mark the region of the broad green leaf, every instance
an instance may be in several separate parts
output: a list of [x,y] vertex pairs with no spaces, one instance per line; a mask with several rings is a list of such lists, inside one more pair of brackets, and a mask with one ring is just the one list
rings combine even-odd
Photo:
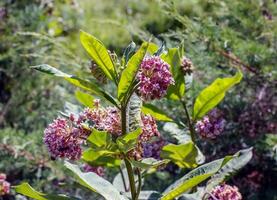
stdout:
[[238,83],[239,83],[243,76],[241,72],[237,72],[235,76],[226,78],[220,78],[216,79],[213,83],[200,92],[198,96],[195,101],[193,112],[193,118],[194,120],[198,119],[202,117],[209,111],[214,108],[217,104],[219,104],[224,97],[226,92],[233,86]]
[[191,142],[187,142],[189,143],[176,145],[174,144],[169,144],[163,147],[161,154],[161,157],[165,159],[169,159],[170,160],[181,168],[193,168],[197,166],[198,165],[197,162],[198,150],[195,145]]
[[91,35],[83,31],[80,31],[80,40],[83,46],[87,52],[91,57],[96,64],[101,68],[108,78],[115,81],[116,82],[117,77],[114,64],[107,50],[100,40]]
[[158,51],[159,48],[158,45],[157,45],[154,43],[149,42],[149,45],[147,50],[151,55]]
[[79,90],[78,89],[75,93],[75,96],[78,101],[86,107],[88,107],[93,108],[94,106],[94,97],[90,95]]
[[[163,129],[171,139],[177,140],[175,141],[179,144],[184,144],[190,142],[192,142],[191,137],[189,131],[184,129],[180,129],[178,125],[174,123],[170,122],[168,122],[164,124]],[[200,164],[204,163],[205,159],[205,157],[198,147],[195,144],[195,146],[197,149],[198,154],[196,160],[198,164]]]
[[33,188],[27,183],[23,183],[19,185],[14,187],[16,192],[23,195],[33,199],[40,200],[73,200],[73,199],[77,200],[77,198],[75,198],[71,197],[71,198],[64,195],[55,195],[42,193],[37,191]]
[[81,171],[77,165],[72,164],[68,162],[65,162],[65,166],[77,176],[80,182],[82,182],[81,184],[85,186],[93,191],[95,191],[101,195],[106,199],[109,200],[113,199],[114,200],[126,200],[127,198],[122,195],[111,183],[94,173],[93,172],[85,173]]
[[140,128],[139,128],[134,131],[126,134],[117,138],[116,142],[120,150],[126,153],[134,148],[135,148],[136,144],[137,144],[139,135],[142,133],[142,129]]
[[222,159],[216,160],[209,163],[203,165],[191,171],[173,184],[168,187],[163,193],[163,198],[162,196],[161,200],[171,200],[179,196],[190,189],[196,186],[207,179],[220,170],[221,167],[230,159],[232,158],[228,157],[224,159]]
[[122,101],[127,93],[131,90],[135,81],[136,75],[138,71],[140,64],[142,61],[147,51],[148,45],[149,44],[144,42],[141,46],[139,50],[130,58],[125,69],[123,71],[119,82],[118,89],[118,95],[117,95],[119,100]]
[[174,121],[169,117],[168,117],[166,113],[161,110],[153,105],[149,104],[143,104],[142,111],[145,114],[149,114],[155,118],[156,120],[168,122]]
[[206,188],[207,191],[211,191],[215,186],[223,182],[239,170],[247,164],[251,159],[253,155],[252,150],[252,148],[247,148],[249,149],[242,150],[236,153],[231,160],[226,163],[216,174],[212,176],[211,180],[209,180],[209,181]]
[[167,54],[163,54],[162,57],[162,59],[170,65],[170,70],[174,78],[175,82],[175,84],[169,86],[167,93],[168,98],[172,99],[173,100],[180,100],[180,98],[184,95],[185,91],[185,82],[184,75],[182,72],[180,62],[181,64],[181,53],[180,53],[178,48],[171,48],[170,50],[169,48]]
[[72,84],[76,86],[85,90],[87,90],[94,94],[104,98],[108,101],[116,106],[117,106],[117,103],[115,99],[109,94],[104,91],[95,83],[84,80],[73,75],[67,74],[53,67],[46,64],[42,64],[37,66],[32,66],[32,68],[41,72],[63,78]]
[[96,166],[103,166],[112,167],[116,167],[120,166],[121,162],[121,161],[119,158],[119,156],[120,152],[119,152],[115,149],[114,151],[110,150],[98,150],[90,148],[83,152],[82,156],[82,160],[83,160],[91,165]]
[[112,141],[111,134],[105,131],[100,131],[96,129],[93,129],[92,132],[87,139],[87,141],[89,141],[91,145],[97,148],[105,148],[112,144]]

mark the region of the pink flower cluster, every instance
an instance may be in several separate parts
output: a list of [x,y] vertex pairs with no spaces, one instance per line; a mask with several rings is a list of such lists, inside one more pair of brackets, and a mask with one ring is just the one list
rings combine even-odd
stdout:
[[[95,108],[87,108],[77,116],[70,115],[69,119],[62,118],[58,118],[48,125],[44,132],[44,141],[50,153],[53,158],[66,158],[71,160],[75,160],[80,159],[82,152],[82,145],[91,132],[92,127],[98,130],[106,131],[109,133],[117,136],[121,135],[121,124],[120,111],[113,107],[108,107],[106,108],[100,107],[99,101],[95,101]],[[142,157],[143,150],[142,143],[148,142],[151,138],[160,136],[155,119],[150,115],[141,115],[142,125],[142,132],[139,139],[139,143],[134,151],[129,154],[134,158],[139,159]]]
[[169,64],[165,62],[158,56],[147,56],[149,57],[145,57],[140,66],[140,69],[137,75],[137,79],[139,80],[139,93],[143,100],[148,101],[155,99],[159,99],[165,95],[166,91],[170,84],[174,84],[174,80],[170,72],[170,68]]
[[222,117],[222,112],[217,109],[213,109],[215,110],[210,111],[207,116],[205,116],[202,120],[197,122],[196,125],[196,131],[204,138],[214,139],[223,132],[226,122]]
[[152,137],[159,137],[160,135],[160,134],[157,127],[156,121],[152,116],[148,114],[149,115],[143,115],[141,119],[142,119],[142,124],[143,124],[142,128],[142,132],[140,136],[140,140],[141,142],[145,142],[149,141]]
[[185,75],[190,75],[193,71],[193,65],[192,61],[188,58],[184,56],[181,61],[181,66],[182,70]]
[[80,139],[80,133],[81,133],[79,129],[74,127],[73,126],[72,122],[64,118],[57,118],[57,119],[52,122],[54,123],[49,124],[47,128],[45,129],[44,134],[44,142],[46,145],[51,155],[54,159],[59,157],[62,158],[67,158],[71,160],[76,160],[80,158],[82,152],[81,145],[83,141],[83,140]]
[[225,184],[217,186],[216,186],[211,193],[211,194],[208,200],[242,200],[242,196],[239,191],[237,187],[236,186],[232,186]]
[[2,196],[10,193],[10,183],[6,181],[6,175],[2,173],[0,173],[0,196]]
[[87,172],[93,172],[102,177],[105,175],[104,171],[104,167],[100,166],[91,166],[87,164],[86,163],[83,167],[84,171]]

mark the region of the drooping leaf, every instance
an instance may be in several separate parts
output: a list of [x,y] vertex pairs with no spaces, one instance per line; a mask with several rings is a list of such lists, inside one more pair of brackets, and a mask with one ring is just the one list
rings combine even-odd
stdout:
[[76,200],[78,199],[74,197],[70,197],[63,195],[55,195],[42,193],[37,191],[33,188],[27,183],[23,183],[14,187],[16,192],[23,195],[33,199],[40,200]]
[[165,159],[169,159],[170,160],[181,168],[193,168],[197,166],[198,164],[197,162],[198,150],[195,145],[191,142],[187,142],[189,143],[176,145],[174,144],[169,144],[163,147],[162,151],[161,152],[161,157]]
[[156,120],[168,122],[174,121],[169,117],[168,117],[166,113],[161,110],[153,105],[149,104],[143,104],[142,111],[145,114],[149,114],[155,118]]
[[144,170],[151,171],[149,172],[155,171],[160,167],[164,166],[170,162],[171,161],[167,159],[161,160],[157,160],[153,158],[145,158],[139,161],[131,160],[133,161],[131,161],[134,166],[138,168],[140,168]]
[[89,91],[93,94],[97,95],[104,98],[108,101],[116,106],[117,106],[117,103],[115,99],[109,94],[104,91],[95,83],[84,80],[73,75],[67,74],[53,67],[46,64],[40,64],[42,65],[32,66],[31,68],[47,74],[52,75],[63,78],[72,84],[78,87]]
[[81,43],[87,52],[91,57],[96,64],[101,68],[108,78],[115,81],[116,83],[117,76],[114,64],[107,50],[100,40],[91,35],[83,31],[80,31],[80,39]]
[[242,74],[239,70],[239,72],[237,72],[235,76],[226,78],[220,78],[216,79],[213,83],[200,92],[198,96],[195,101],[193,112],[193,118],[194,120],[198,119],[202,117],[209,111],[214,108],[217,104],[219,104],[224,97],[226,92],[233,86],[238,83],[239,83],[242,78]]
[[184,75],[182,72],[180,62],[181,64],[181,56],[180,52],[178,48],[171,48],[170,50],[169,48],[167,54],[163,54],[162,57],[162,59],[170,65],[170,70],[173,76],[175,83],[174,85],[170,85],[167,91],[167,97],[173,100],[180,100],[181,97],[184,96],[185,90],[185,82]]
[[132,88],[135,81],[136,75],[138,71],[140,63],[141,63],[147,51],[148,45],[148,43],[143,43],[140,48],[129,60],[126,67],[123,71],[119,82],[118,89],[118,98],[121,102],[123,100],[125,96],[130,90]]
[[142,133],[142,129],[140,128],[138,128],[138,129],[132,132],[126,134],[117,138],[116,142],[120,150],[126,153],[132,149],[135,148],[136,144],[137,144],[139,135]]
[[163,198],[162,196],[161,200],[171,200],[179,196],[190,189],[196,186],[207,179],[220,170],[220,169],[227,161],[231,159],[231,157],[226,157],[228,158],[216,160],[209,163],[203,165],[191,171],[180,179],[178,180],[167,188],[163,193]]
[[124,51],[123,55],[124,63],[127,63],[132,55],[135,53],[136,45],[133,41],[127,46],[127,47]]
[[68,162],[65,162],[65,167],[75,174],[78,179],[81,183],[81,184],[85,186],[93,191],[95,191],[101,195],[106,199],[109,200],[113,199],[114,200],[126,200],[127,198],[122,195],[112,184],[103,178],[99,176],[95,173],[91,172],[85,173],[81,171],[77,165],[72,164]]
[[93,108],[94,106],[94,97],[90,95],[79,90],[78,89],[75,93],[75,96],[78,101],[86,107],[88,107]]
[[211,180],[209,180],[209,181],[206,188],[207,191],[211,191],[215,186],[223,182],[239,170],[247,164],[251,159],[253,155],[252,150],[252,148],[247,148],[249,149],[242,150],[236,153],[231,160],[226,163],[216,174],[212,176]]

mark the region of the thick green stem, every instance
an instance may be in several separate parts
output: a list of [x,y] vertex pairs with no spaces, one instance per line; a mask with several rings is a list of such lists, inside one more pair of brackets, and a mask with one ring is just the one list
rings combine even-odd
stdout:
[[[131,192],[132,200],[135,200],[136,196],[136,191],[134,175],[133,169],[131,164],[127,157],[124,154],[124,160],[128,175],[129,183]],[[127,134],[127,123],[126,118],[127,120],[126,113],[126,105],[122,104],[121,107],[121,119],[122,131],[122,135],[123,135]]]
[[126,167],[128,175],[129,182],[131,191],[132,200],[136,200],[136,191],[135,182],[134,175],[131,163],[130,162],[126,157],[124,160]]
[[189,128],[192,141],[195,142],[195,133],[193,124],[190,118],[190,116],[185,102],[183,101],[182,100],[182,104],[184,108],[186,116],[188,122],[188,126]]
[[142,179],[140,170],[137,168],[138,182],[138,184],[136,196],[135,200],[138,200],[139,199],[139,195],[142,187]]

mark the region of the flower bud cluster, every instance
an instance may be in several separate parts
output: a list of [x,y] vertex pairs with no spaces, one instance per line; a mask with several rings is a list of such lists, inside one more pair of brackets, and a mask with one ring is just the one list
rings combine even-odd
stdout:
[[137,78],[139,82],[139,93],[143,100],[148,101],[156,99],[159,99],[164,96],[169,85],[174,84],[174,80],[170,72],[170,68],[169,64],[165,62],[158,56],[146,56],[140,65],[140,69],[137,75]]
[[204,118],[196,123],[196,131],[204,138],[214,139],[222,133],[224,129],[226,123],[225,119],[222,118],[222,112],[217,109],[213,109],[213,110],[209,112],[207,116],[204,116]]
[[6,181],[6,175],[2,173],[0,173],[0,196],[2,196],[10,193],[10,183]]
[[181,63],[181,67],[184,74],[185,75],[190,75],[193,71],[193,65],[192,61],[188,58],[184,56],[185,57],[182,57]]
[[209,196],[208,200],[242,200],[242,196],[239,191],[237,187],[236,186],[232,186],[225,184],[221,184],[223,185],[216,186],[211,193],[210,198]]

